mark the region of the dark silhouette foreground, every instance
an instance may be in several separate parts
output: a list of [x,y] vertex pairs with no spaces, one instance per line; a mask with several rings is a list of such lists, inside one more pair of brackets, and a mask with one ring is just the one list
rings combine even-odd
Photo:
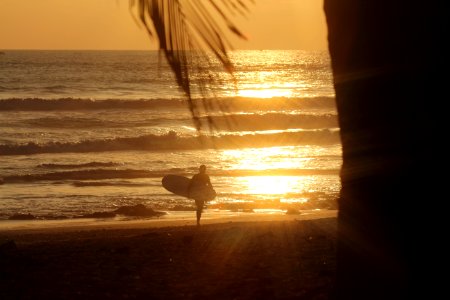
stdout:
[[149,224],[128,228],[113,228],[77,227],[68,230],[54,229],[30,231],[0,232],[0,300],[25,299],[218,299],[222,300],[237,299],[243,300],[264,299],[326,299],[332,288],[335,266],[335,244],[336,218],[306,221],[232,222],[213,224],[204,224],[199,228],[187,221],[188,225],[159,228],[149,228]]
[[442,258],[442,216],[438,211],[426,212],[442,199],[443,178],[438,177],[440,167],[447,164],[441,145],[442,138],[446,129],[444,111],[439,108],[444,98],[446,86],[444,73],[448,72],[448,47],[443,44],[448,35],[448,17],[437,1],[324,0],[329,34],[328,39],[335,85],[336,98],[343,151],[343,166],[341,172],[342,191],[339,201],[337,295],[339,299],[410,299],[422,296],[426,299],[433,299],[443,287],[439,282],[438,267]]

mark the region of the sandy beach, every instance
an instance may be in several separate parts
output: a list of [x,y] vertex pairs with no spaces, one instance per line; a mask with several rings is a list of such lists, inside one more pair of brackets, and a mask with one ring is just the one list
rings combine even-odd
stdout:
[[0,299],[328,299],[332,293],[335,269],[336,211],[324,210],[295,215],[271,214],[243,214],[218,217],[205,215],[200,227],[195,226],[194,217],[125,221],[103,221],[87,220],[72,222],[6,222],[0,228]]

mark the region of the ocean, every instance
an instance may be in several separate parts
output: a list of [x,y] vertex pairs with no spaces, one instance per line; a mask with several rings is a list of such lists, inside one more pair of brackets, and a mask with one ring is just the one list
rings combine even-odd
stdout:
[[[336,200],[340,189],[339,174],[342,152],[337,121],[329,57],[327,52],[265,50],[261,51],[241,50],[229,53],[235,65],[234,79],[215,67],[210,69],[222,78],[219,86],[206,86],[215,96],[209,116],[216,125],[215,130],[196,131],[183,94],[176,84],[174,76],[157,51],[36,51],[4,50],[0,62],[0,221],[26,215],[40,220],[72,219],[98,212],[108,212],[121,207],[140,204],[166,213],[165,218],[194,213],[194,202],[167,192],[161,185],[161,178],[169,173],[193,177],[201,164],[205,164],[218,198],[208,203],[206,212],[212,214],[261,213],[294,213],[311,210],[336,209]],[[201,101],[195,93],[195,101]]]

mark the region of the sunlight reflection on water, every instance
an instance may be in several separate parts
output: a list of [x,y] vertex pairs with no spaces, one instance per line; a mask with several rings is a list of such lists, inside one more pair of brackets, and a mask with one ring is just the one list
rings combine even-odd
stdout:
[[257,148],[233,150],[227,150],[222,152],[223,160],[230,164],[228,168],[234,170],[250,170],[267,171],[267,173],[256,176],[246,176],[235,178],[236,185],[240,187],[239,193],[254,195],[265,195],[265,198],[279,197],[281,201],[286,200],[286,202],[308,202],[306,198],[289,197],[289,194],[310,193],[317,192],[314,187],[321,186],[318,183],[319,177],[315,176],[289,176],[288,174],[276,173],[282,170],[294,170],[309,169],[315,165],[314,158],[316,149],[308,147],[303,148],[295,147],[273,147],[269,148]]
[[237,96],[243,97],[262,98],[284,97],[288,97],[292,96],[292,91],[288,89],[284,90],[285,89],[272,89],[268,88],[270,89],[252,89],[240,90],[238,91]]
[[310,159],[301,157],[305,155],[299,155],[299,148],[289,147],[268,147],[266,148],[252,148],[232,150],[226,150],[222,152],[223,160],[226,161],[230,161],[230,169],[244,169],[261,170],[280,169],[305,168],[306,162]]

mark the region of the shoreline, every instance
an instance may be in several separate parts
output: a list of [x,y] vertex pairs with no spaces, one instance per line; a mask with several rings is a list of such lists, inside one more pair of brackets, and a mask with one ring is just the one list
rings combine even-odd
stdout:
[[[117,217],[115,218],[81,218],[58,220],[0,220],[0,232],[19,231],[60,231],[83,230],[98,229],[137,228],[155,228],[185,226],[195,225],[196,222],[195,211],[189,212],[172,212],[161,217],[145,218]],[[202,216],[201,225],[222,223],[243,222],[276,221],[308,220],[324,218],[331,218],[337,216],[337,210],[316,210],[303,210],[296,214],[287,214],[281,211],[255,212],[238,212],[209,210],[205,210]]]

